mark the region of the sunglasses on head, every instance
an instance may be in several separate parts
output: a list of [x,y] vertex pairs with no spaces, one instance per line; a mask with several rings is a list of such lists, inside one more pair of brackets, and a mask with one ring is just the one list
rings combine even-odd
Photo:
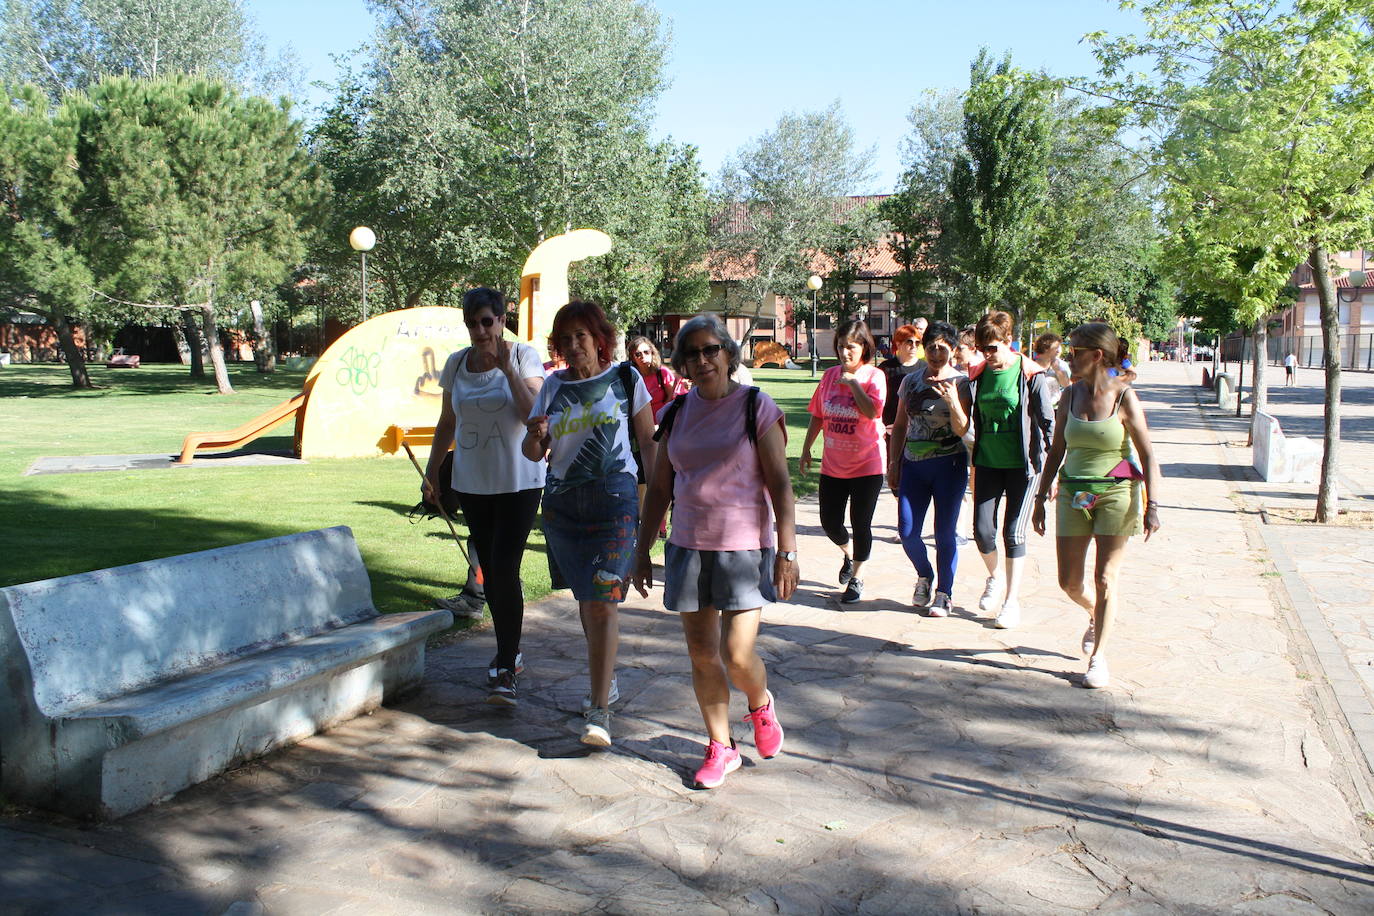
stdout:
[[499,320],[494,316],[488,315],[476,320],[472,320],[464,319],[464,324],[469,328],[474,328],[480,326],[486,328],[491,328]]
[[690,348],[682,350],[682,355],[684,362],[690,362],[700,357],[710,360],[718,356],[723,348],[722,344],[712,344],[696,349]]

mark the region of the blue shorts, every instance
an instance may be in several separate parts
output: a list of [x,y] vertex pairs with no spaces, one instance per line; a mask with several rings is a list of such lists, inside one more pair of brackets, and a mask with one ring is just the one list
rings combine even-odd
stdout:
[[570,587],[576,600],[618,603],[626,599],[628,575],[633,564],[639,512],[636,477],[627,473],[618,473],[559,493],[545,492],[542,512],[543,528],[547,543],[550,569],[554,587]]

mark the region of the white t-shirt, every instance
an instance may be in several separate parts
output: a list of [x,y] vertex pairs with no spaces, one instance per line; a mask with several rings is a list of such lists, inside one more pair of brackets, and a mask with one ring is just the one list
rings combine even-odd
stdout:
[[640,374],[632,369],[627,373],[634,387],[629,393],[623,389],[619,364],[613,364],[607,370],[590,378],[578,380],[565,377],[566,370],[550,374],[534,403],[530,416],[547,416],[551,441],[546,487],[548,492],[557,493],[619,473],[637,474],[637,463],[631,447],[632,428],[630,418],[650,403],[650,396]]
[[1297,362],[1295,354],[1290,353],[1285,356],[1284,361],[1284,366],[1288,368],[1295,367]]
[[[524,418],[517,412],[506,376],[497,367],[484,372],[470,372],[466,366],[469,347],[450,355],[441,373],[440,384],[452,404],[456,418],[452,485],[458,492],[488,495],[543,487],[547,463],[530,461],[520,451],[525,432]],[[515,344],[511,357],[517,375],[522,379],[545,377],[539,353],[526,344]]]

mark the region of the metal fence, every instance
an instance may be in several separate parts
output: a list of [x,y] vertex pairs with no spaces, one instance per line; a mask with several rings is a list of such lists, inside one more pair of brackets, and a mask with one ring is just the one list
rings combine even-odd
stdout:
[[[1295,354],[1299,366],[1310,368],[1325,368],[1325,349],[1322,337],[1318,335],[1304,336],[1280,336],[1268,338],[1266,348],[1267,362],[1280,366],[1288,353]],[[1374,371],[1374,332],[1354,335],[1342,334],[1340,338],[1340,365],[1346,369],[1366,371]],[[1249,360],[1253,354],[1254,342],[1252,338],[1229,338],[1223,341],[1222,356],[1223,361],[1234,361],[1239,358]]]

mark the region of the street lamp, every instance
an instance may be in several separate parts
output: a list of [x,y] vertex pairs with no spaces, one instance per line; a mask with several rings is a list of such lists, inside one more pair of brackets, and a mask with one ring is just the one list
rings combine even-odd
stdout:
[[811,322],[811,376],[815,377],[817,370],[817,358],[816,346],[817,336],[816,332],[817,312],[817,294],[823,283],[822,277],[813,274],[807,281],[807,287],[811,292],[813,311]]
[[366,292],[366,253],[374,248],[376,241],[375,232],[366,226],[358,226],[353,229],[349,236],[349,243],[352,248],[360,253],[361,263],[362,315],[363,321],[367,320],[368,314]]

